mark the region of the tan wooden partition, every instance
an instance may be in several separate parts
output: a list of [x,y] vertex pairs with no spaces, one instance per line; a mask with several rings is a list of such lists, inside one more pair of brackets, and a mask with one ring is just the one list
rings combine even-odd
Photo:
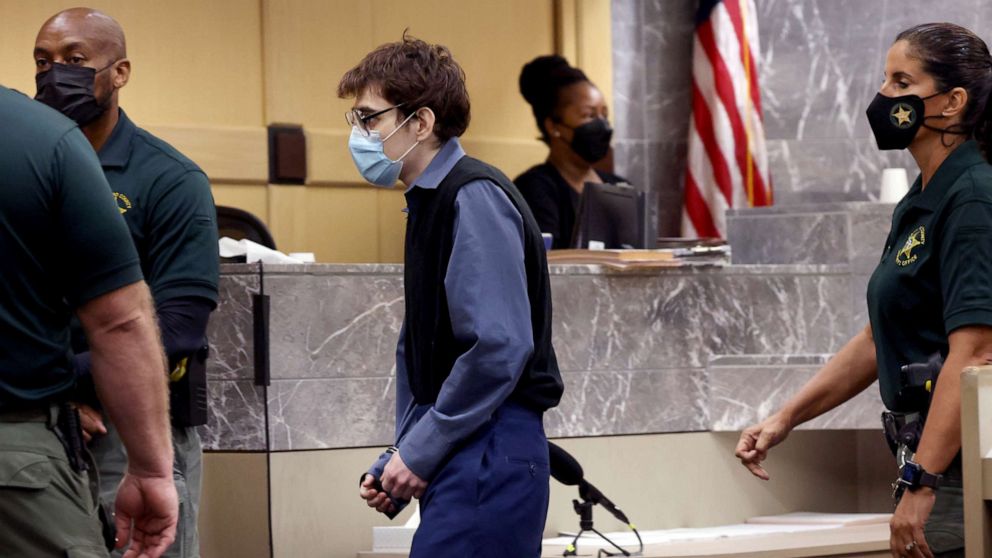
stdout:
[[985,558],[992,555],[992,365],[966,369],[962,380],[962,447],[965,507],[966,557],[971,558]]
[[[609,97],[611,81],[609,0],[168,0],[96,0],[89,5],[115,17],[124,27],[133,68],[132,80],[121,94],[121,105],[138,124],[163,137],[200,164],[212,179],[216,203],[244,208],[260,216],[271,227],[280,250],[311,251],[323,262],[399,262],[402,258],[404,200],[400,189],[380,190],[364,185],[354,168],[346,147],[348,130],[343,115],[350,102],[335,98],[338,78],[376,45],[399,39],[405,29],[422,39],[447,45],[466,71],[473,109],[472,122],[463,142],[470,153],[498,165],[511,177],[546,157],[529,110],[516,88],[520,67],[535,56],[559,51],[583,66]],[[77,0],[0,0],[0,84],[34,93],[32,51],[35,35],[43,22],[59,10],[79,5]],[[308,139],[309,179],[305,186],[268,185],[267,125],[271,123],[303,124]]]

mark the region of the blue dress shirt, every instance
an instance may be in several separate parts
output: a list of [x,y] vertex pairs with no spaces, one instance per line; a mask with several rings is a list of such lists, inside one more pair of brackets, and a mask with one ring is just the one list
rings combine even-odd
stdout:
[[[533,337],[524,258],[524,234],[521,214],[498,185],[488,180],[476,180],[463,186],[456,195],[453,247],[444,282],[454,337],[471,348],[456,360],[433,405],[416,405],[410,390],[404,356],[404,330],[400,334],[396,354],[396,447],[407,467],[420,478],[429,482],[454,448],[487,422],[513,391],[533,350]],[[449,139],[407,192],[414,188],[435,189],[465,154],[457,138]],[[368,472],[379,479],[391,454],[385,452]],[[412,205],[407,210],[413,215],[418,209]]]

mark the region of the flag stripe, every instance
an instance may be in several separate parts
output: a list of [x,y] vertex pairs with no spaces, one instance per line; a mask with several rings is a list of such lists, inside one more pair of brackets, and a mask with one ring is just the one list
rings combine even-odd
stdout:
[[[727,0],[722,3],[727,12],[732,23],[732,27],[737,36],[738,43],[742,45],[745,43],[744,39],[748,38],[745,29],[740,7],[739,0]],[[750,85],[750,96],[756,110],[760,118],[763,113],[762,108],[758,80],[752,79]],[[743,53],[741,56],[741,61],[750,65],[753,73],[757,68],[754,56],[754,51],[749,40],[748,55],[746,61]],[[751,13],[751,18],[757,14]]]
[[747,161],[748,142],[733,88],[733,82],[729,71],[717,47],[713,34],[712,19],[700,25],[698,31],[700,43],[706,53],[710,63],[714,77],[714,87],[719,100],[723,105],[728,116],[733,137],[733,153],[738,169],[747,169]]
[[691,220],[695,235],[701,237],[717,237],[721,236],[720,232],[712,220],[712,216],[705,201],[703,199],[698,186],[692,177],[691,173],[687,173],[687,179],[685,197],[686,210]]
[[700,137],[713,170],[714,177],[719,188],[728,203],[732,204],[733,196],[730,172],[727,162],[717,143],[712,117],[710,113],[705,100],[695,82],[692,87],[693,101],[693,120],[694,126]]
[[[715,183],[714,170],[708,156],[701,137],[693,125],[690,129],[687,172],[695,183],[699,196],[704,203],[703,209],[708,209],[702,218],[703,222],[711,222],[717,231],[723,228],[722,219],[725,210],[731,206],[718,188],[711,187]],[[710,185],[705,188],[701,188],[702,185]]]
[[[720,101],[716,92],[715,76],[712,68],[701,44],[697,37],[694,43],[695,52],[703,52],[704,55],[695,56],[693,62],[693,81],[704,101],[709,114],[715,140],[715,147],[723,156],[723,160],[727,163],[730,180],[730,193],[725,199],[728,206],[740,205],[740,193],[744,188],[743,176],[741,167],[736,164],[735,151],[735,144],[730,117],[733,107],[728,108]],[[716,176],[700,183],[704,185],[713,185]],[[698,145],[699,150],[707,146],[702,141]],[[717,219],[718,227],[721,220]]]

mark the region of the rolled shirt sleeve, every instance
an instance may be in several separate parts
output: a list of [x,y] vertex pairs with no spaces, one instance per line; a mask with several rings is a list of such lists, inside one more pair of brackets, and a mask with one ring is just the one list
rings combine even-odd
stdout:
[[472,435],[512,393],[533,350],[533,339],[524,256],[523,218],[504,192],[495,183],[482,180],[463,185],[456,198],[453,247],[444,282],[454,336],[457,341],[470,348],[457,359],[435,402],[398,442],[399,453],[410,470],[426,481],[432,479],[443,461],[457,444]]

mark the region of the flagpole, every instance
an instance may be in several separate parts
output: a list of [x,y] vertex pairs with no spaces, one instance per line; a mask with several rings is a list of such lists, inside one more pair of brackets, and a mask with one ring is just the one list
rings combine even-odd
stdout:
[[753,140],[752,119],[753,101],[751,97],[752,85],[752,74],[749,37],[747,31],[747,24],[749,13],[747,9],[750,0],[739,0],[741,17],[742,62],[745,69],[746,81],[746,89],[744,97],[745,121],[745,132],[747,141],[746,152],[746,189],[749,207],[754,207],[754,184],[752,154]]

